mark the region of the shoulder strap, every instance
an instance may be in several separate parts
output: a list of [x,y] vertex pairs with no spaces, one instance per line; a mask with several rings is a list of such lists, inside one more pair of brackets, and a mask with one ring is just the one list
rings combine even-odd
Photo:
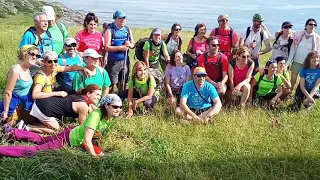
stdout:
[[260,33],[261,46],[262,48],[263,38],[264,32],[261,28]]
[[83,83],[84,85],[85,83],[86,74],[82,71],[78,71]]
[[277,42],[280,37],[283,33],[284,32],[279,32],[277,36],[276,37],[275,41],[274,41],[273,45],[277,44]]
[[111,43],[114,41],[115,37],[115,24],[113,23],[110,24],[111,30],[110,28],[111,32]]
[[230,42],[230,50],[232,50],[233,42],[233,30],[230,26],[229,36]]
[[34,26],[33,27],[29,27],[26,32],[30,31],[34,36],[35,40],[34,44],[36,47],[39,43],[39,39],[41,38],[37,35],[37,32]]
[[167,44],[172,36],[172,33],[169,33],[165,41],[166,45]]
[[288,54],[290,54],[291,44],[292,46],[293,40],[291,37],[288,39],[288,46],[287,44],[288,48]]
[[63,23],[57,22],[56,23],[62,35],[64,36],[64,32],[62,24]]
[[127,39],[128,41],[131,40],[131,36],[130,29],[129,27],[125,25],[125,26],[127,33]]
[[277,79],[278,77],[275,73],[274,78],[274,85],[272,91],[273,92],[275,92],[277,88]]
[[148,40],[149,44],[149,51],[152,51],[153,41],[150,39]]
[[236,65],[236,60],[234,59],[232,59],[229,63],[233,68],[234,69]]
[[218,28],[215,28],[215,36],[219,35],[218,34]]
[[194,79],[193,82],[194,86],[197,91],[199,95],[206,103],[211,103],[209,101],[205,99],[197,88],[194,82]]
[[265,74],[261,75],[260,73],[260,76],[258,80],[257,85],[259,85],[263,78]]
[[208,64],[208,52],[206,52],[202,55],[204,55],[204,60],[205,64]]
[[45,83],[43,88],[41,89],[43,89],[48,86],[52,86],[54,85],[49,85],[49,79],[46,75],[42,70],[40,70],[36,72],[35,76],[38,75],[43,75],[45,78]]
[[102,67],[98,66],[97,68],[101,74],[104,80],[104,69]]
[[250,59],[248,59],[248,68],[250,68],[253,63],[254,62]]
[[246,36],[244,41],[246,41],[249,36],[250,32],[250,27],[251,26],[247,27]]

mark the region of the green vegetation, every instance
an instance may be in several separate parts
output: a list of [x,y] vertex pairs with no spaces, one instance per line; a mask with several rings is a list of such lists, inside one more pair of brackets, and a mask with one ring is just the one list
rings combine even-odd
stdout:
[[[187,125],[180,123],[178,119],[174,117],[165,102],[160,102],[153,113],[149,115],[132,119],[120,119],[115,127],[104,137],[103,148],[108,151],[107,156],[98,160],[93,158],[87,153],[83,152],[78,148],[67,148],[63,150],[54,152],[45,152],[34,158],[24,159],[0,158],[0,179],[320,179],[320,130],[320,106],[318,105],[310,111],[303,110],[298,113],[293,113],[282,110],[272,111],[255,107],[249,108],[243,113],[235,109],[228,110],[224,109],[215,119],[215,123],[210,125]],[[25,31],[32,23],[31,16],[19,15],[8,19],[0,20],[0,86],[4,89],[8,68],[17,61],[16,55],[17,47],[21,37]],[[152,29],[133,29],[135,39],[148,36]],[[192,32],[183,32],[184,48],[193,34]],[[70,27],[69,30],[72,36],[82,27]],[[278,128],[272,128],[272,123],[276,120],[280,120],[281,124]],[[268,54],[262,58],[268,60]],[[133,50],[131,54],[133,59]]]

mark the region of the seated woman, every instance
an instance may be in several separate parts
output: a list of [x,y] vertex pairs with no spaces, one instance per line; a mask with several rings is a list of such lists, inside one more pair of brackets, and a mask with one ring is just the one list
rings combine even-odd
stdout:
[[232,59],[229,64],[228,71],[229,81],[229,85],[230,89],[228,92],[229,97],[231,95],[233,100],[237,100],[237,97],[241,97],[240,102],[240,104],[241,108],[245,107],[247,101],[250,95],[251,85],[250,87],[250,82],[254,67],[254,62],[250,59],[250,53],[249,49],[245,46],[240,46],[236,53],[236,59]]
[[277,61],[278,70],[277,71],[278,76],[280,77],[283,83],[282,92],[282,94],[280,98],[282,100],[286,99],[291,93],[291,83],[289,74],[288,69],[286,65],[286,62],[285,57],[278,57],[274,60]]
[[309,111],[314,103],[315,105],[315,99],[320,97],[319,93],[320,81],[320,65],[319,54],[317,51],[313,51],[308,54],[304,62],[303,67],[300,71],[300,83],[296,90],[295,97],[295,102],[292,107],[293,107],[293,110],[300,110],[301,108],[302,103]]
[[188,81],[192,78],[189,66],[185,65],[183,61],[183,57],[181,52],[178,50],[174,50],[172,54],[170,59],[170,63],[171,67],[166,69],[165,76],[166,95],[170,104],[173,108],[176,108],[176,102],[179,102],[182,89],[184,83]]
[[100,108],[91,112],[82,125],[68,127],[63,131],[56,135],[45,137],[43,137],[38,134],[31,132],[21,130],[7,126],[3,128],[5,135],[11,139],[22,141],[26,141],[33,142],[37,144],[36,146],[0,146],[0,157],[28,157],[36,155],[39,151],[54,150],[60,149],[65,146],[80,147],[83,143],[86,150],[94,157],[99,157],[100,154],[97,154],[94,148],[92,141],[95,132],[97,131],[102,134],[107,133],[112,127],[114,123],[114,118],[118,117],[121,111],[122,105],[121,99],[117,95],[113,94],[109,94],[103,98],[100,104]]
[[[121,91],[117,94],[123,99],[128,98],[128,111],[127,118],[132,117],[134,110],[135,112],[137,108],[139,104],[140,103],[144,103],[145,108],[148,110],[153,109],[154,105],[158,100],[159,91],[155,91],[156,83],[155,78],[152,76],[148,74],[147,65],[143,62],[139,61],[134,64],[132,72],[132,76],[128,84],[129,88],[129,89]],[[133,98],[138,98],[134,101]]]
[[64,97],[55,97],[57,96],[46,98],[38,99],[33,103],[32,108],[30,112],[30,115],[37,118],[44,125],[27,125],[24,129],[40,133],[54,133],[60,129],[59,123],[56,119],[60,119],[64,117],[78,118],[80,124],[82,124],[90,110],[92,112],[91,105],[92,104],[94,105],[98,103],[101,97],[101,88],[93,83],[84,89],[79,94],[75,94]]
[[146,41],[143,47],[144,53],[144,61],[147,67],[149,67],[157,69],[159,68],[159,61],[161,61],[161,55],[162,53],[165,59],[164,65],[161,66],[164,67],[165,67],[167,63],[168,63],[170,59],[167,49],[166,44],[162,41],[161,40],[161,31],[159,28],[155,28],[150,35],[149,39],[151,40]]
[[262,103],[267,102],[268,106],[273,107],[277,104],[280,103],[280,98],[282,94],[282,81],[277,74],[277,62],[273,60],[274,61],[268,61],[266,64],[266,72],[263,74],[257,73],[251,81],[250,86],[251,84],[251,98],[260,103]]
[[0,111],[2,115],[2,119],[4,120],[12,126],[17,122],[13,119],[14,112],[19,105],[25,105],[28,100],[28,94],[31,87],[33,83],[33,80],[31,76],[29,68],[36,63],[37,58],[40,58],[39,51],[34,45],[25,45],[20,48],[18,55],[18,63],[12,66],[11,67],[8,74],[7,83],[4,96],[4,100],[0,104]]

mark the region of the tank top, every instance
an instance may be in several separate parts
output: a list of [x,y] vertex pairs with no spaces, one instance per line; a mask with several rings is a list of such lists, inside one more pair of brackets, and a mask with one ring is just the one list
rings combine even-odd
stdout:
[[172,36],[167,44],[167,49],[170,56],[173,52],[173,51],[178,49],[179,43],[178,41],[180,40],[177,41],[177,42],[172,39]]
[[[27,81],[26,81],[21,78],[20,71],[19,74],[18,80],[17,80],[15,85],[13,91],[14,92],[19,95],[22,96],[26,96],[28,94],[33,83],[33,78],[32,80],[31,75],[30,75],[30,79]],[[28,73],[30,74],[30,72]]]
[[249,69],[249,65],[247,63],[247,65],[242,68],[244,69],[240,69],[237,65],[235,65],[234,72],[234,79],[233,77],[234,82],[234,86],[236,86],[244,80],[246,79],[246,76]]
[[73,112],[72,103],[75,102],[85,102],[84,97],[83,99],[82,95],[77,94],[73,94],[75,95],[71,95],[64,97],[52,97],[41,99],[37,99],[35,102],[38,107],[42,113],[48,117],[50,117],[61,118],[62,116],[67,117],[77,118],[78,117],[78,113]]

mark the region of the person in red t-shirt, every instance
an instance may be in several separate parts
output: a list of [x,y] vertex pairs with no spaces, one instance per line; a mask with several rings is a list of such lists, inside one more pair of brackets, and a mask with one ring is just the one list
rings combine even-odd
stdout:
[[241,108],[245,107],[247,101],[250,95],[250,91],[251,87],[250,84],[251,78],[254,68],[254,63],[250,58],[250,50],[245,46],[240,46],[236,53],[236,58],[231,60],[229,66],[228,70],[229,82],[230,91],[226,93],[231,96],[234,101],[239,96],[241,97],[240,104]]
[[218,38],[220,46],[219,48],[221,52],[227,56],[229,60],[232,58],[231,55],[231,50],[237,46],[238,38],[238,36],[236,32],[229,26],[228,21],[228,15],[226,14],[221,14],[218,18],[217,20],[219,24],[219,27],[215,28],[211,31],[210,36],[215,36]]
[[198,62],[198,66],[206,68],[205,69],[208,74],[206,78],[206,82],[207,81],[215,86],[220,96],[224,95],[227,89],[226,83],[228,79],[228,74],[227,76],[228,69],[228,65],[229,63],[227,57],[223,54],[219,52],[219,43],[217,38],[213,36],[214,37],[209,37],[207,40],[207,47],[210,51],[206,52],[200,56],[199,55]]

